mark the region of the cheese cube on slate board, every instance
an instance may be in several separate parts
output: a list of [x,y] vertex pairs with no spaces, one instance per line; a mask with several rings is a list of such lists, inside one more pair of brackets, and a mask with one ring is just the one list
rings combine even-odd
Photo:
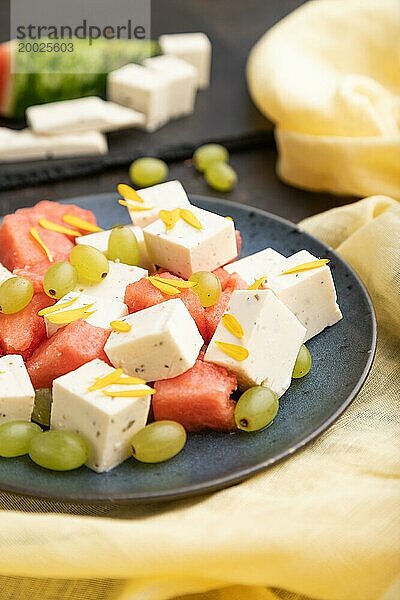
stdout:
[[169,95],[169,80],[161,72],[136,64],[129,64],[108,74],[107,82],[107,95],[108,99],[122,105],[144,114],[146,121],[144,127],[147,131],[154,131],[164,125],[170,118]]
[[[244,333],[243,337],[239,339],[227,329],[221,320],[207,349],[205,356],[206,361],[215,363],[236,374],[240,388],[244,389],[264,383],[280,397],[284,394],[291,384],[292,373],[295,362],[306,333],[306,329],[293,314],[270,290],[237,290],[233,293],[225,314],[233,315],[240,324]],[[244,347],[248,352],[248,357],[243,360],[237,360],[226,354],[216,343],[217,341]]]
[[[190,207],[190,202],[186,193],[182,185],[179,181],[168,181],[168,182],[137,190],[137,192],[144,202],[144,204],[150,206],[149,210],[143,211],[128,210],[133,224],[143,228],[157,220],[160,209],[171,210],[178,207]],[[143,207],[143,203],[137,202],[130,200],[129,203],[139,208]]]
[[131,284],[148,275],[147,270],[134,266],[130,266],[123,263],[118,263],[109,261],[109,274],[99,284],[88,284],[78,283],[74,291],[87,294],[101,300],[101,302],[106,304],[112,301],[124,302],[126,287]]
[[94,131],[104,132],[139,126],[143,126],[145,122],[145,116],[141,113],[114,103],[106,101],[98,97],[93,96],[32,106],[26,110],[27,121],[33,132],[42,135],[48,135]]
[[[115,370],[99,359],[95,359],[76,370],[54,380],[53,385],[53,399],[51,417],[51,429],[75,431],[87,439],[90,446],[90,452],[87,466],[93,470],[100,473],[112,469],[131,456],[131,441],[133,434],[144,427],[147,421],[150,404],[150,395],[139,397],[109,397],[104,394],[105,389],[109,391],[125,391],[129,388],[125,385],[114,384],[106,388],[93,391],[88,391],[97,378],[103,378]],[[146,385],[138,384],[134,389],[146,389]]]
[[197,70],[189,63],[177,57],[165,55],[146,59],[143,63],[146,67],[150,68],[162,73],[169,80],[169,112],[171,118],[177,118],[189,115],[194,112],[195,103],[197,88]]
[[285,257],[271,248],[266,248],[266,249],[236,261],[224,267],[225,270],[230,273],[238,273],[243,280],[247,282],[249,286],[262,277],[281,272],[285,261]]
[[[97,249],[102,253],[106,254],[108,250],[108,241],[112,230],[106,230],[77,237],[75,241],[78,244],[88,245]],[[149,259],[142,229],[136,225],[126,226],[131,229],[135,236],[139,247],[139,266],[152,272],[156,267],[151,263]],[[1,270],[0,272],[0,280],[1,278]]]
[[128,332],[112,332],[106,343],[104,350],[114,367],[120,367],[131,376],[137,376],[149,381],[173,378],[186,371],[193,366],[204,343],[195,323],[183,302],[178,297],[129,315],[121,320],[132,326]]
[[7,421],[18,420],[30,421],[34,403],[35,393],[24,363],[22,357],[18,355],[6,355],[0,359],[0,424]]
[[[57,324],[52,322],[53,317],[62,316],[63,312],[82,308],[88,306],[87,312],[93,313],[88,318],[82,317],[91,325],[105,329],[111,329],[110,322],[119,319],[129,313],[127,307],[123,302],[115,300],[108,300],[104,303],[97,298],[82,293],[70,292],[58,301],[54,306],[60,309],[50,314],[44,316],[45,321],[47,337],[51,337],[59,329],[63,327],[67,324]],[[76,298],[73,304],[64,309],[62,305]]]
[[2,283],[13,276],[11,272],[5,267],[0,262],[0,284]]
[[174,55],[192,64],[197,69],[197,84],[200,89],[208,88],[210,80],[211,60],[212,47],[211,42],[205,33],[179,33],[177,34],[171,34],[161,35],[159,39],[159,43],[163,53],[169,55]]
[[13,132],[7,136],[6,142],[0,144],[0,162],[24,161],[33,160],[42,160],[52,158],[64,158],[72,156],[101,155],[108,153],[107,141],[104,135],[95,131],[84,133],[76,133],[48,136],[36,135],[29,128],[19,131],[9,130]]
[[[319,333],[328,326],[335,324],[343,317],[338,305],[335,287],[329,266],[324,265],[318,268],[291,274],[279,274],[271,276],[266,284],[277,296],[296,316],[303,325],[307,328],[306,341]],[[302,250],[286,259],[282,267],[282,272],[299,265],[317,260],[317,258],[307,251]]]
[[51,136],[34,136],[37,142],[39,139],[41,143],[45,143],[47,148],[46,153],[46,158],[55,158],[70,157],[89,155],[100,155],[107,154],[108,149],[106,137],[102,133],[95,131],[89,132],[73,133]]
[[181,218],[172,229],[168,230],[165,224],[160,218],[144,229],[144,235],[150,258],[155,264],[187,279],[193,272],[202,271],[211,271],[229,262],[237,256],[237,248],[234,224],[232,221],[211,212],[191,206],[190,211],[199,221],[202,228],[198,229],[191,225]]

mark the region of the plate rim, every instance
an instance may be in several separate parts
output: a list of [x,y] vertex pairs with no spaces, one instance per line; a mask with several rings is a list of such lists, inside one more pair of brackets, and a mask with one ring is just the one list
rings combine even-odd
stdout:
[[[64,493],[49,495],[44,491],[32,492],[15,485],[10,485],[5,489],[1,486],[0,491],[16,494],[26,497],[37,498],[52,501],[61,501],[73,504],[97,504],[102,505],[108,503],[121,504],[139,504],[160,503],[198,496],[211,493],[240,483],[293,455],[304,448],[332,426],[347,409],[359,393],[369,374],[376,354],[377,342],[377,322],[375,310],[369,293],[362,280],[349,263],[345,260],[331,247],[311,234],[300,229],[297,224],[285,218],[260,208],[227,199],[199,194],[187,194],[195,205],[196,200],[208,202],[217,202],[227,207],[234,207],[240,210],[244,209],[269,219],[277,221],[302,233],[313,241],[326,247],[330,254],[350,272],[362,290],[368,305],[371,319],[371,346],[365,366],[357,382],[349,393],[346,399],[335,412],[318,427],[291,446],[275,456],[265,460],[252,467],[244,467],[241,471],[215,478],[210,482],[199,483],[179,488],[179,491],[167,490],[157,492],[137,493],[104,496],[100,498],[95,495],[82,497],[78,496],[68,497]],[[56,201],[62,203],[79,203],[81,199],[110,197],[114,192],[104,192],[64,198]],[[0,216],[1,223],[3,216]]]

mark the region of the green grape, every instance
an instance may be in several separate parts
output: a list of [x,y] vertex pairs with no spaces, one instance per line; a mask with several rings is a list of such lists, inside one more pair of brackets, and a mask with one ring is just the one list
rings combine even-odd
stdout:
[[34,423],[20,420],[16,420],[3,423],[0,426],[0,457],[15,457],[24,455],[28,453],[30,444],[33,437],[42,432],[40,426]]
[[217,144],[206,144],[198,147],[194,153],[193,157],[193,161],[195,166],[198,171],[203,172],[214,162],[220,162],[227,163],[229,159],[229,155],[228,151],[224,146]]
[[190,276],[189,281],[193,281],[197,283],[192,289],[198,296],[203,307],[209,307],[215,305],[218,301],[221,295],[222,290],[220,280],[214,273],[206,271],[201,271],[194,273]]
[[18,276],[19,277],[12,277],[4,281],[0,286],[0,313],[7,314],[13,314],[21,311],[29,304],[32,299],[34,292],[33,284],[26,278]]
[[71,263],[67,262],[57,262],[49,267],[44,276],[43,287],[46,294],[50,297],[58,300],[62,298],[67,294],[75,289],[78,278],[77,271]]
[[77,245],[71,250],[70,257],[70,261],[77,271],[78,280],[83,283],[99,283],[106,277],[109,271],[109,266],[108,261],[102,252],[93,247],[85,245]]
[[168,167],[166,163],[160,159],[149,157],[143,157],[134,161],[131,165],[129,171],[130,178],[135,185],[141,188],[147,187],[161,183],[168,177]]
[[84,464],[87,460],[89,455],[89,446],[87,442],[83,437],[76,433],[71,431],[51,430],[45,432],[38,436],[32,438],[29,449],[29,456],[35,463],[44,468],[59,471],[66,471],[78,468]]
[[120,226],[112,229],[108,243],[108,250],[107,255],[109,260],[114,261],[118,260],[126,265],[137,266],[139,262],[139,248],[137,240],[132,230],[128,227]]
[[277,414],[279,407],[279,403],[277,395],[270,389],[261,385],[250,388],[241,395],[235,407],[235,421],[238,428],[242,430],[250,432],[259,430],[265,427],[271,423]]
[[182,425],[173,421],[166,420],[154,422],[140,430],[134,435],[131,442],[133,455],[137,460],[147,463],[156,463],[165,461],[170,459],[179,453],[183,448],[186,442],[186,432]]
[[312,358],[310,353],[307,347],[303,344],[300,349],[293,369],[292,378],[301,378],[308,374],[311,368],[312,364]]
[[205,171],[205,178],[210,187],[216,190],[216,191],[225,192],[231,191],[235,186],[237,182],[237,175],[233,168],[229,165],[221,161],[212,163]]

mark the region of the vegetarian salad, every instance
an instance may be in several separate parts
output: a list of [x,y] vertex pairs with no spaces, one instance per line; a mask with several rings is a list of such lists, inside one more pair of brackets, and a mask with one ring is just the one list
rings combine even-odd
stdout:
[[207,430],[255,432],[272,423],[279,409],[279,402],[294,378],[305,376],[311,368],[311,357],[305,342],[342,318],[328,261],[314,256],[305,249],[287,258],[270,247],[241,259],[241,237],[232,219],[194,206],[179,181],[169,181],[137,190],[125,184],[118,185],[119,201],[126,209],[132,223],[105,231],[97,224],[95,214],[78,206],[46,201],[5,216],[0,227],[0,457],[10,457],[29,454],[33,461],[44,468],[64,471],[85,465],[98,473],[110,471],[130,457],[146,463],[162,462],[178,454],[185,445],[187,433]]

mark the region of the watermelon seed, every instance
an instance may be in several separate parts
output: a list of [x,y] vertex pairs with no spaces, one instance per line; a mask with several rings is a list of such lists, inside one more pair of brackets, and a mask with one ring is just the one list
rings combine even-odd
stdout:
[[102,273],[101,276],[102,280],[103,279],[107,276],[107,273]]
[[50,295],[54,296],[56,295],[56,291],[54,289],[50,289],[49,292]]
[[243,427],[248,427],[249,423],[247,419],[241,419],[240,421],[240,425]]

